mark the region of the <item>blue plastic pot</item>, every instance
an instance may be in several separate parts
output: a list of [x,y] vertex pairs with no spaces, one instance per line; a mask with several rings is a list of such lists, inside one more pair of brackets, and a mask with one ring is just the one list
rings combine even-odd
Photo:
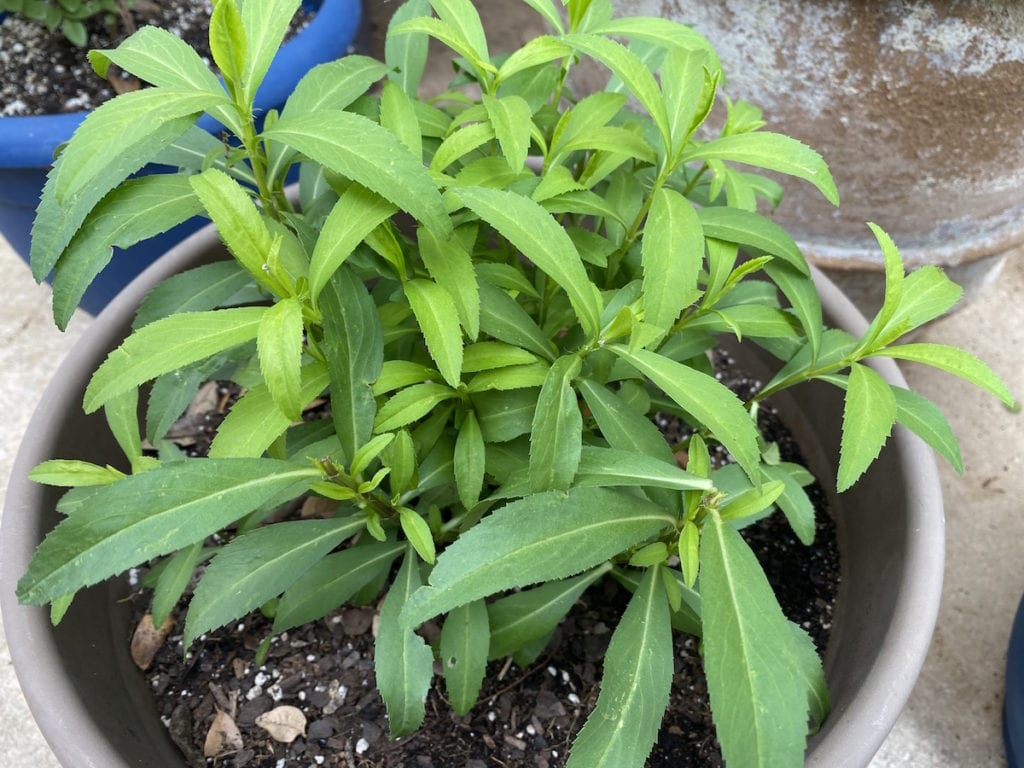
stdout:
[[[0,231],[23,260],[28,260],[31,228],[35,211],[56,147],[67,141],[89,112],[56,115],[0,118]],[[361,21],[361,0],[305,0],[304,7],[320,9],[306,28],[281,48],[256,96],[257,113],[281,108],[297,82],[313,66],[344,56],[354,39]],[[90,286],[80,306],[92,314],[98,313],[125,286],[158,257],[207,222],[196,217],[157,237],[124,251],[116,249],[112,261]],[[220,125],[204,114],[198,124],[211,132],[219,131]]]
[[1023,598],[1014,621],[1007,657],[1006,676],[1006,691],[1004,707],[1004,739],[1009,768],[1024,768],[1024,731],[1024,600]]

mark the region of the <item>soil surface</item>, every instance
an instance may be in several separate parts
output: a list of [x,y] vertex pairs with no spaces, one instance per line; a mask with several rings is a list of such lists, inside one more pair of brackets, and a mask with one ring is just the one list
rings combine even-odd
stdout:
[[[107,17],[101,14],[88,22],[89,40],[86,48],[75,47],[59,32],[50,32],[44,25],[9,14],[0,24],[0,116],[24,116],[76,112],[93,109],[122,90],[139,88],[138,80],[112,75],[110,82],[95,74],[87,60],[87,51],[92,48],[107,49],[115,47],[131,31],[120,17]],[[208,24],[212,8],[211,0],[135,0],[130,11],[132,23],[135,27],[151,24],[165,29],[186,40],[208,64],[211,60],[208,42]],[[290,35],[307,24],[311,15],[301,10],[293,22]]]
[[[509,660],[491,663],[476,707],[464,718],[450,711],[439,674],[427,698],[425,723],[416,734],[391,742],[385,708],[375,688],[373,664],[376,604],[341,608],[330,616],[274,638],[263,666],[255,665],[256,649],[270,633],[271,623],[257,611],[232,626],[205,635],[184,657],[181,642],[183,610],[147,674],[161,716],[190,765],[229,768],[305,768],[312,765],[357,768],[554,768],[564,765],[572,739],[596,703],[604,653],[629,597],[626,591],[609,579],[588,589],[536,661],[524,669]],[[835,530],[819,486],[807,489],[817,508],[817,534],[813,547],[802,546],[779,513],[743,531],[761,562],[787,616],[808,630],[822,653],[829,637],[839,573]],[[675,671],[671,698],[658,741],[647,763],[650,768],[716,768],[723,765],[712,725],[706,685],[695,637],[675,632]],[[273,740],[255,719],[282,704],[298,708],[306,718],[305,734],[288,744]],[[203,757],[204,744],[219,709],[233,715],[242,745],[214,759]],[[768,439],[778,441],[783,460],[801,462],[801,455],[771,407],[761,407],[759,425]],[[738,375],[727,383],[744,396],[751,394],[756,384]],[[203,434],[213,430],[220,416],[216,411],[200,418]],[[139,619],[148,607],[149,594],[140,594],[134,603]],[[428,623],[422,633],[430,640],[436,639],[439,627]],[[222,410],[230,398],[222,389],[217,399]]]

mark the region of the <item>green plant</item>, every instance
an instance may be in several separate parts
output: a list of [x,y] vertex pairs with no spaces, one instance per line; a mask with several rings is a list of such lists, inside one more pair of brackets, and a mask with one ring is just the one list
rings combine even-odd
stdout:
[[126,14],[126,6],[130,6],[132,0],[0,0],[0,12],[9,12],[18,14],[26,18],[43,23],[51,32],[58,29],[70,42],[79,47],[84,47],[88,39],[87,32],[84,22],[98,15],[105,14],[112,19]]
[[[608,0],[567,0],[567,21],[550,0],[526,0],[553,28],[508,56],[494,58],[470,0],[411,0],[398,9],[388,33],[385,63],[356,55],[315,68],[302,80],[282,111],[254,121],[253,96],[299,0],[216,2],[209,36],[224,88],[185,43],[153,27],[140,30],[117,49],[89,54],[100,75],[112,62],[155,87],[117,97],[92,113],[56,161],[38,210],[31,260],[37,279],[55,269],[53,310],[60,326],[112,252],[201,212],[213,220],[234,260],[198,267],[162,283],[140,307],[133,332],[96,371],[84,396],[88,413],[104,408],[131,472],[77,461],[51,460],[33,470],[35,481],[71,487],[58,508],[68,516],[42,543],[17,592],[25,604],[50,604],[56,622],[77,590],[151,559],[155,622],[167,617],[204,561],[185,622],[185,643],[256,608],[273,612],[275,633],[316,619],[352,598],[375,599],[397,560],[402,559],[381,606],[376,673],[395,737],[418,728],[437,653],[455,710],[472,708],[489,658],[534,659],[565,613],[589,584],[610,575],[634,592],[605,657],[601,697],[572,748],[569,766],[640,767],[653,745],[670,691],[673,627],[701,635],[718,736],[729,765],[801,765],[808,726],[829,714],[822,669],[808,637],[784,618],[756,561],[735,529],[777,507],[804,542],[815,532],[805,468],[780,462],[756,428],[756,408],[774,392],[818,378],[847,390],[838,490],[848,489],[872,462],[899,420],[960,468],[957,444],[939,410],[916,394],[889,386],[864,362],[879,355],[927,363],[961,375],[1013,403],[999,378],[968,353],[941,345],[897,343],[904,334],[951,308],[961,292],[935,267],[905,275],[894,243],[874,227],[886,264],[886,303],[861,339],[825,327],[808,266],[791,238],[756,207],[780,201],[777,184],[734,163],[804,178],[837,204],[837,190],[821,156],[793,139],[765,131],[756,108],[731,102],[718,135],[701,134],[722,76],[714,53],[700,35],[658,18],[613,18]],[[229,378],[247,389],[218,432],[207,459],[184,460],[162,437],[203,380]],[[745,403],[715,379],[706,354],[724,333],[760,345],[781,360],[779,374]],[[417,98],[429,35],[456,51],[457,75],[450,90],[431,100]],[[306,493],[338,501],[334,517],[263,524],[280,505]],[[579,59],[591,59],[612,72],[607,90],[576,100],[566,78]],[[670,446],[650,420],[655,411],[673,414],[694,428],[685,445]],[[190,127],[204,110],[225,124],[235,139],[220,142]],[[415,631],[422,621],[444,616],[439,646],[432,651]],[[327,391],[332,418],[302,423],[305,405]],[[180,173],[124,179],[153,160],[180,167]],[[712,444],[734,456],[739,472],[712,469]],[[300,164],[299,206],[284,193],[285,175]],[[145,435],[160,455],[143,450],[137,411],[145,387]]]

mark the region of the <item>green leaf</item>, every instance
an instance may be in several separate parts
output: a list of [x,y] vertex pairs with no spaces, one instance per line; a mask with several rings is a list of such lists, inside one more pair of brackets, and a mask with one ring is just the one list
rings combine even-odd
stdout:
[[543,17],[553,29],[560,33],[564,31],[563,21],[554,3],[550,0],[524,0],[527,4]]
[[396,738],[418,729],[425,715],[424,701],[433,675],[433,655],[426,643],[407,626],[400,621],[399,616],[422,584],[414,552],[409,548],[393,584],[381,607],[379,627],[374,656],[377,687],[386,705],[392,738]]
[[256,338],[266,307],[247,307],[206,312],[192,312],[173,315],[154,322],[132,333],[118,348],[111,352],[93,376],[85,392],[84,405],[86,413],[91,413],[116,396],[151,379]]
[[139,401],[139,393],[137,389],[130,389],[113,398],[106,404],[104,409],[107,422],[112,434],[131,465],[133,472],[138,472],[143,459],[138,409]]
[[[963,474],[963,462],[958,442],[942,412],[928,399],[908,389],[890,385],[895,400],[896,412],[896,421],[908,428],[946,459],[957,472]],[[848,376],[832,375],[821,378],[844,389],[848,388]]]
[[959,474],[963,474],[963,462],[958,442],[942,412],[929,400],[910,390],[893,386],[892,391],[895,397],[897,421],[910,429],[947,460]]
[[488,610],[483,600],[477,600],[454,609],[445,618],[440,637],[440,654],[447,692],[453,709],[460,716],[467,715],[476,702],[486,669],[490,636],[488,618]]
[[513,192],[476,187],[458,189],[458,195],[464,204],[495,229],[565,290],[584,329],[590,336],[596,336],[600,329],[601,299],[599,291],[590,281],[574,244],[563,228],[538,204]]
[[[233,405],[224,421],[220,424],[209,451],[210,458],[260,457],[288,428],[293,420],[281,411],[271,394],[268,386],[264,383],[251,388]],[[323,393],[330,381],[327,367],[316,360],[301,369],[301,381],[300,400],[307,403]]]
[[450,294],[436,283],[423,279],[414,279],[403,282],[403,288],[424,337],[428,351],[446,382],[455,389],[460,384],[463,351],[461,331],[455,306]]
[[806,180],[815,186],[828,201],[835,205],[839,205],[839,195],[834,181],[825,162],[817,152],[795,139],[784,135],[767,132],[753,132],[723,136],[684,151],[681,162],[686,163],[695,160],[736,162],[775,171]]
[[273,247],[273,237],[255,204],[245,190],[225,173],[215,168],[209,168],[200,174],[190,177],[191,184],[197,196],[217,226],[220,237],[235,258],[255,280],[272,291],[280,293],[283,287],[275,282],[266,270]]
[[462,127],[448,135],[434,153],[430,161],[430,169],[435,172],[441,172],[457,161],[495,138],[493,127],[488,123],[471,123]]
[[530,432],[537,402],[538,390],[526,389],[508,391],[495,391],[476,393],[471,396],[484,439],[488,443],[499,443],[508,441]]
[[370,86],[389,74],[389,67],[373,58],[356,54],[350,54],[341,58],[318,65],[309,70],[299,81],[290,95],[282,111],[282,116],[289,117],[295,114],[313,114],[324,109],[344,109],[359,97],[366,93]]
[[885,346],[893,342],[910,330],[917,328],[947,312],[958,303],[963,293],[962,289],[948,278],[940,268],[933,265],[925,265],[905,277],[902,301],[889,321],[887,329],[879,335],[875,342],[876,346]]
[[260,0],[260,2],[245,2],[242,6],[242,19],[248,44],[245,65],[241,78],[245,91],[245,104],[251,106],[259,87],[268,71],[286,33],[292,18],[299,8],[300,0]]
[[618,449],[592,446],[583,446],[574,485],[627,486],[657,487],[678,490],[710,490],[712,485],[710,480],[696,476],[679,468],[676,464],[659,460],[646,455]]
[[519,96],[510,96],[499,99],[484,93],[482,101],[504,157],[512,170],[521,170],[525,165],[530,143],[532,120],[532,112],[528,103]]
[[878,455],[891,432],[896,416],[895,398],[889,384],[876,372],[864,365],[855,363],[851,366],[844,409],[840,457],[836,489],[841,492],[851,487]]
[[[592,127],[580,133],[571,140],[559,143],[558,158],[570,153],[583,150],[600,151],[626,155],[646,163],[655,164],[657,160],[656,152],[637,129],[612,126]],[[583,186],[577,182],[577,189]]]
[[359,184],[352,184],[346,189],[332,209],[323,225],[312,254],[309,275],[311,296],[316,300],[330,278],[361,242],[397,210],[393,204]]
[[580,370],[582,362],[578,355],[568,355],[559,358],[554,362],[548,372],[538,398],[531,431],[529,471],[530,488],[533,493],[555,489],[566,490],[572,482],[580,461],[583,421],[572,382]]
[[774,503],[782,510],[795,534],[804,545],[809,546],[813,543],[815,535],[815,509],[794,471],[803,472],[803,468],[794,464],[783,463],[776,465],[763,465],[762,470],[769,479],[783,483],[783,491]]
[[794,646],[793,634],[754,555],[737,532],[712,511],[704,525],[700,553],[704,663],[717,735],[726,761],[732,765],[777,768],[803,766],[808,706],[806,690],[797,673],[801,668]]
[[680,566],[685,585],[692,589],[699,574],[699,553],[700,529],[691,521],[687,520],[680,531],[678,542],[678,554],[680,561]]
[[209,25],[209,42],[214,62],[227,83],[232,95],[240,95],[241,103],[248,107],[252,103],[246,101],[243,92],[243,81],[248,44],[240,10],[237,3],[232,0],[214,3]]
[[560,40],[603,64],[620,80],[645,109],[650,116],[660,135],[667,152],[671,144],[668,117],[657,82],[646,65],[634,53],[624,46],[610,39],[593,34],[574,33],[560,36]]
[[831,704],[821,658],[808,632],[790,621],[790,627],[795,638],[794,649],[800,664],[797,674],[802,678],[807,693],[810,718],[816,729],[824,723],[831,711]]
[[490,641],[488,657],[494,659],[508,656],[534,641],[548,636],[557,626],[587,588],[610,570],[610,565],[604,564],[586,573],[572,578],[549,582],[540,586],[511,594],[487,604],[490,629]]
[[704,234],[700,220],[692,205],[679,193],[663,187],[655,192],[650,212],[645,225],[642,243],[644,320],[666,331],[672,327],[683,309],[699,295],[697,280],[704,256]]
[[[89,62],[100,78],[106,78],[111,63],[151,85],[181,91],[204,91],[222,98],[225,94],[221,83],[195,50],[178,36],[166,30],[153,25],[144,25],[112,50],[91,50],[88,54]],[[210,111],[218,120],[231,128],[232,132],[238,133],[239,121],[234,109],[219,107]]]
[[661,69],[660,82],[669,121],[669,132],[672,140],[671,153],[672,158],[680,151],[694,130],[705,116],[702,101],[709,78],[708,69],[709,57],[704,50],[688,49],[675,49],[667,54]]
[[380,122],[382,126],[394,133],[411,152],[416,156],[422,157],[423,148],[421,132],[414,103],[401,87],[388,80],[383,87],[380,103]]
[[402,390],[383,403],[377,413],[373,426],[373,433],[389,432],[405,426],[421,418],[429,413],[440,403],[458,396],[456,391],[444,385],[432,382],[425,382]]
[[555,359],[554,348],[551,342],[523,307],[504,291],[486,282],[479,283],[480,305],[480,331],[512,346],[520,347],[550,361]]
[[352,598],[358,591],[371,582],[383,571],[387,571],[394,559],[406,549],[405,543],[379,543],[375,542],[347,548],[322,558],[309,568],[285,591],[278,604],[274,619],[273,633],[279,633],[322,617]]
[[346,518],[288,521],[267,525],[235,538],[217,554],[206,568],[190,602],[183,641],[187,649],[203,632],[220,627],[242,616],[280,594],[290,586],[314,563],[343,541],[364,527],[363,516],[355,515]]
[[35,605],[56,599],[146,561],[185,547],[219,530],[272,499],[293,498],[303,492],[318,470],[269,459],[205,460],[174,462],[95,490],[43,540],[17,590],[20,601]]
[[810,274],[805,258],[792,237],[779,225],[767,218],[756,213],[731,207],[719,206],[701,208],[697,213],[705,236],[729,242],[777,257],[789,265],[803,276]]
[[320,305],[323,313],[324,333],[322,348],[327,358],[331,384],[332,418],[345,455],[350,458],[369,438],[373,429],[376,407],[372,387],[380,372],[383,361],[383,333],[376,307],[364,284],[349,269],[340,269],[334,272],[321,295]]
[[400,522],[403,532],[418,554],[425,562],[433,564],[435,560],[435,546],[430,529],[425,519],[418,512],[404,507],[400,512]]
[[590,379],[580,379],[577,385],[596,421],[602,435],[608,442],[612,448],[625,452],[635,452],[646,455],[666,464],[674,462],[674,457],[671,449],[658,428],[649,420],[629,407],[619,395]]
[[464,349],[463,372],[472,373],[514,366],[529,365],[537,362],[536,356],[526,350],[502,342],[484,341],[469,345]]
[[486,455],[484,440],[474,410],[467,410],[456,436],[454,459],[454,470],[459,498],[464,507],[471,509],[479,499],[483,487]]
[[[542,35],[529,40],[520,48],[515,51],[501,64],[496,81],[502,85],[524,71],[558,59],[562,59],[572,54],[572,48],[547,35]],[[528,3],[547,3],[549,0],[523,0]],[[557,28],[558,33],[564,32],[561,28]],[[550,94],[549,87],[546,94]]]
[[412,34],[426,34],[436,39],[466,60],[474,70],[478,80],[486,82],[488,73],[498,72],[489,62],[485,51],[478,51],[474,43],[470,41],[459,27],[438,19],[427,17],[417,17],[389,29],[389,35],[394,36]]
[[1003,381],[989,366],[967,351],[946,345],[931,343],[913,343],[880,349],[873,356],[884,356],[929,365],[964,379],[988,391],[998,397],[1007,407],[1014,408],[1015,399]]
[[673,647],[668,603],[657,568],[648,568],[614,632],[605,656],[601,688],[596,706],[573,743],[566,768],[642,768],[656,740],[669,698],[673,673]]
[[280,410],[293,421],[300,421],[303,408],[309,400],[304,400],[301,388],[301,369],[304,327],[302,302],[297,298],[288,298],[282,300],[267,310],[261,321],[257,337],[257,346],[261,371],[271,395]]
[[57,260],[95,205],[112,189],[155,157],[161,150],[187,131],[200,113],[228,101],[222,96],[154,87],[124,94],[103,104],[91,113],[79,127],[49,174],[32,229],[31,263],[34,278],[41,280],[52,270]]
[[263,135],[269,139],[284,142],[327,169],[359,183],[394,204],[443,236],[451,233],[451,224],[445,206],[433,180],[418,158],[389,131],[366,117],[345,111],[324,109],[314,114],[303,114],[280,119]]
[[759,477],[760,454],[757,447],[757,431],[751,418],[736,395],[712,377],[650,351],[641,349],[634,352],[620,345],[609,345],[610,349],[663,390],[675,403],[709,429],[734,457],[753,482]]
[[785,489],[785,484],[778,479],[763,483],[757,487],[753,487],[733,496],[720,509],[721,520],[736,521],[741,521],[755,516],[767,509],[780,497]]
[[674,516],[639,498],[600,488],[572,488],[567,491],[553,491],[533,495],[500,508],[463,534],[440,555],[430,578],[430,586],[417,592],[403,613],[402,622],[411,627],[455,607],[503,590],[571,576],[593,567],[634,545],[656,535],[666,527],[674,525]]
[[509,366],[481,372],[475,375],[467,384],[467,391],[471,393],[494,389],[506,390],[541,387],[544,383],[551,367],[540,361],[525,365]]
[[888,234],[877,225],[869,222],[868,226],[874,235],[883,253],[885,270],[885,287],[883,304],[864,336],[863,344],[865,348],[870,348],[883,331],[891,329],[897,331],[901,329],[891,327],[890,323],[904,300],[904,268],[898,249]]
[[85,487],[109,485],[125,477],[124,473],[109,466],[103,467],[88,462],[76,460],[58,460],[45,461],[39,464],[30,471],[28,478],[34,482],[46,485],[68,487]]
[[468,43],[477,57],[484,61],[489,61],[489,56],[486,35],[479,14],[471,0],[431,0],[431,4],[440,19],[458,31],[460,37]]
[[198,540],[193,544],[180,550],[171,558],[161,572],[154,589],[152,605],[152,619],[155,626],[161,626],[171,614],[183,595],[192,577],[203,550],[203,540]]
[[399,6],[389,21],[387,34],[385,38],[385,61],[390,71],[388,75],[390,79],[400,85],[410,97],[416,98],[419,85],[424,71],[428,53],[428,39],[425,33],[413,33],[400,35],[392,34],[392,30],[400,26],[409,19],[431,15],[431,8],[428,0],[409,0]]
[[162,281],[146,297],[136,313],[132,328],[137,329],[163,317],[178,313],[210,310],[222,305],[252,283],[252,279],[236,261],[226,260],[205,265],[184,271]]

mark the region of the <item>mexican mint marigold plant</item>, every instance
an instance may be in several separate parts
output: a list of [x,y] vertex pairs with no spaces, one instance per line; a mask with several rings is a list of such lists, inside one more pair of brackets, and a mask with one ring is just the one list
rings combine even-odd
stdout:
[[[114,49],[89,53],[100,74],[112,63],[153,86],[117,97],[91,114],[58,158],[39,206],[31,260],[38,279],[54,270],[54,312],[60,326],[112,252],[201,213],[214,222],[231,259],[185,271],[156,287],[139,309],[132,332],[95,372],[83,398],[86,411],[103,409],[127,457],[122,469],[57,459],[35,469],[36,481],[73,487],[60,503],[67,517],[43,542],[17,590],[26,604],[52,603],[57,619],[78,590],[136,565],[152,563],[154,622],[162,623],[198,572],[185,623],[185,645],[259,607],[274,615],[274,633],[317,619],[353,598],[382,595],[375,673],[395,737],[419,727],[437,656],[456,712],[473,708],[489,659],[534,660],[570,606],[596,581],[613,577],[633,592],[607,650],[599,700],[570,750],[570,768],[643,766],[671,693],[673,628],[700,635],[719,742],[729,765],[801,766],[808,728],[829,715],[821,663],[806,632],[787,621],[739,528],[777,508],[804,543],[815,535],[807,469],[782,461],[756,427],[756,409],[777,392],[816,378],[846,390],[842,453],[836,483],[844,491],[871,465],[896,422],[908,426],[959,468],[960,458],[948,424],[929,401],[885,382],[866,362],[880,356],[931,364],[963,376],[1011,403],[1007,389],[982,362],[950,346],[902,342],[903,335],[951,308],[961,292],[935,267],[905,275],[895,244],[873,226],[886,262],[886,303],[861,338],[826,328],[809,267],[789,234],[758,211],[778,204],[781,190],[761,169],[800,178],[838,205],[837,187],[820,155],[792,138],[766,131],[756,107],[727,101],[721,130],[705,127],[723,76],[715,53],[696,32],[660,18],[614,18],[608,0],[527,0],[551,28],[509,55],[495,56],[470,0],[412,0],[396,9],[382,62],[357,54],[312,69],[280,111],[254,116],[253,97],[299,0],[218,0],[209,33],[220,81],[184,42],[148,26]],[[185,459],[162,438],[204,379],[231,379],[244,389],[203,459]],[[761,347],[780,360],[776,376],[746,402],[714,378],[707,355],[724,336]],[[431,36],[454,51],[457,72],[449,91],[424,99],[418,89]],[[327,518],[263,522],[283,504],[309,494],[335,503]],[[569,73],[583,60],[609,73],[606,90],[575,95]],[[692,436],[672,447],[653,423],[655,412],[677,417]],[[204,111],[227,126],[223,142],[192,127]],[[329,395],[330,419],[303,421],[306,405]],[[130,180],[130,173],[155,160],[179,170]],[[437,649],[416,633],[427,619],[442,625]],[[732,472],[714,468],[709,456],[719,446],[736,461]],[[298,193],[286,194],[285,179],[298,169]]]

